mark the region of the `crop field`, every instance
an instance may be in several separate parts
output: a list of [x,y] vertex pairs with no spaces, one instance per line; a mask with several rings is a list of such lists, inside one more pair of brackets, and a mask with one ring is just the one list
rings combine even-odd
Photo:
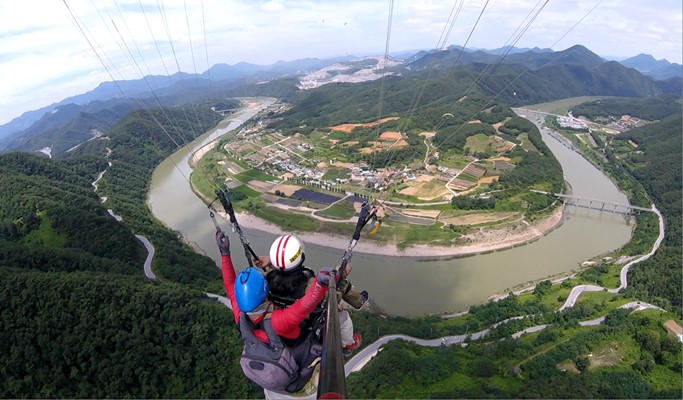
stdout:
[[439,198],[450,193],[442,182],[438,181],[430,181],[428,182],[420,182],[419,191],[417,194],[418,198],[423,199],[434,199]]
[[245,185],[240,185],[230,190],[234,192],[238,192],[243,194],[250,198],[258,197],[261,193]]
[[272,187],[276,185],[277,184],[265,182],[257,180],[252,180],[247,183],[250,187],[251,187],[258,191],[263,192],[268,192]]
[[265,182],[270,181],[276,181],[280,179],[264,173],[258,170],[252,169],[246,171],[245,171],[238,174],[234,175],[234,178],[244,183],[247,183],[252,180],[256,180]]
[[464,172],[458,175],[458,179],[459,179],[475,183],[478,182],[478,178],[474,176],[469,174],[470,173],[464,173]]
[[434,218],[432,219],[438,218],[442,211],[440,210],[423,210],[407,209],[403,209],[400,213],[410,216],[430,218]]

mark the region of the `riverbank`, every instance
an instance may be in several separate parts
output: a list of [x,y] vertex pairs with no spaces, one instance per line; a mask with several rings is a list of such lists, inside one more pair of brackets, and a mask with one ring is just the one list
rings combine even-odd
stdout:
[[[432,246],[424,244],[412,246],[406,249],[399,249],[396,243],[378,243],[370,241],[359,241],[353,251],[378,255],[439,258],[450,257],[460,257],[481,254],[510,248],[530,243],[539,239],[558,227],[562,224],[563,207],[559,207],[548,217],[531,224],[524,221],[525,228],[511,228],[483,231],[467,236],[471,243],[452,247]],[[344,250],[348,247],[350,238],[345,236],[322,233],[296,233],[304,242],[321,246]],[[292,233],[285,231],[278,226],[253,215],[242,212],[236,215],[241,228],[258,230],[278,235]],[[224,220],[228,221],[228,216],[223,212],[218,212]]]
[[194,169],[197,164],[202,158],[206,153],[215,148],[218,143],[218,139],[217,139],[205,145],[199,149],[194,153],[192,155],[189,161],[190,167]]

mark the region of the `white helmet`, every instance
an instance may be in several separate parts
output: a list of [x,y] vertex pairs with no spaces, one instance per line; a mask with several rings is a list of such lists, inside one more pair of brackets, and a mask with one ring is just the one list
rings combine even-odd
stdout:
[[270,259],[272,266],[281,271],[291,271],[296,269],[302,265],[304,260],[304,244],[295,235],[285,235],[277,237],[270,249]]

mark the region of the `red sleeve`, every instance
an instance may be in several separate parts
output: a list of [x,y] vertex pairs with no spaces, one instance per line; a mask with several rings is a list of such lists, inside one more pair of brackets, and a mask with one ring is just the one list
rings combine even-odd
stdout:
[[236,275],[232,261],[230,256],[221,256],[221,265],[222,273],[225,289],[232,306],[232,308],[236,323],[239,323],[240,315],[241,312],[238,305],[234,288],[234,284],[236,279]]
[[293,305],[285,309],[276,310],[272,315],[271,319],[273,328],[279,336],[290,339],[296,339],[300,334],[300,323],[309,316],[322,301],[328,291],[328,287],[323,287],[314,279],[314,284],[301,299],[297,300]]

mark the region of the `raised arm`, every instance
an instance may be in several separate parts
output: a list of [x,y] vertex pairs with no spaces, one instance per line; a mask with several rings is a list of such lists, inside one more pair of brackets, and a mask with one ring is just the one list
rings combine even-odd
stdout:
[[296,339],[300,334],[300,323],[310,315],[323,300],[328,289],[330,269],[323,269],[317,275],[315,281],[305,295],[288,308],[275,311],[272,316],[272,325],[278,335],[290,339]]
[[234,287],[236,276],[230,253],[230,245],[228,237],[221,231],[216,233],[216,241],[221,254],[221,268],[225,289],[232,306],[235,322],[239,324],[240,310],[236,298]]

